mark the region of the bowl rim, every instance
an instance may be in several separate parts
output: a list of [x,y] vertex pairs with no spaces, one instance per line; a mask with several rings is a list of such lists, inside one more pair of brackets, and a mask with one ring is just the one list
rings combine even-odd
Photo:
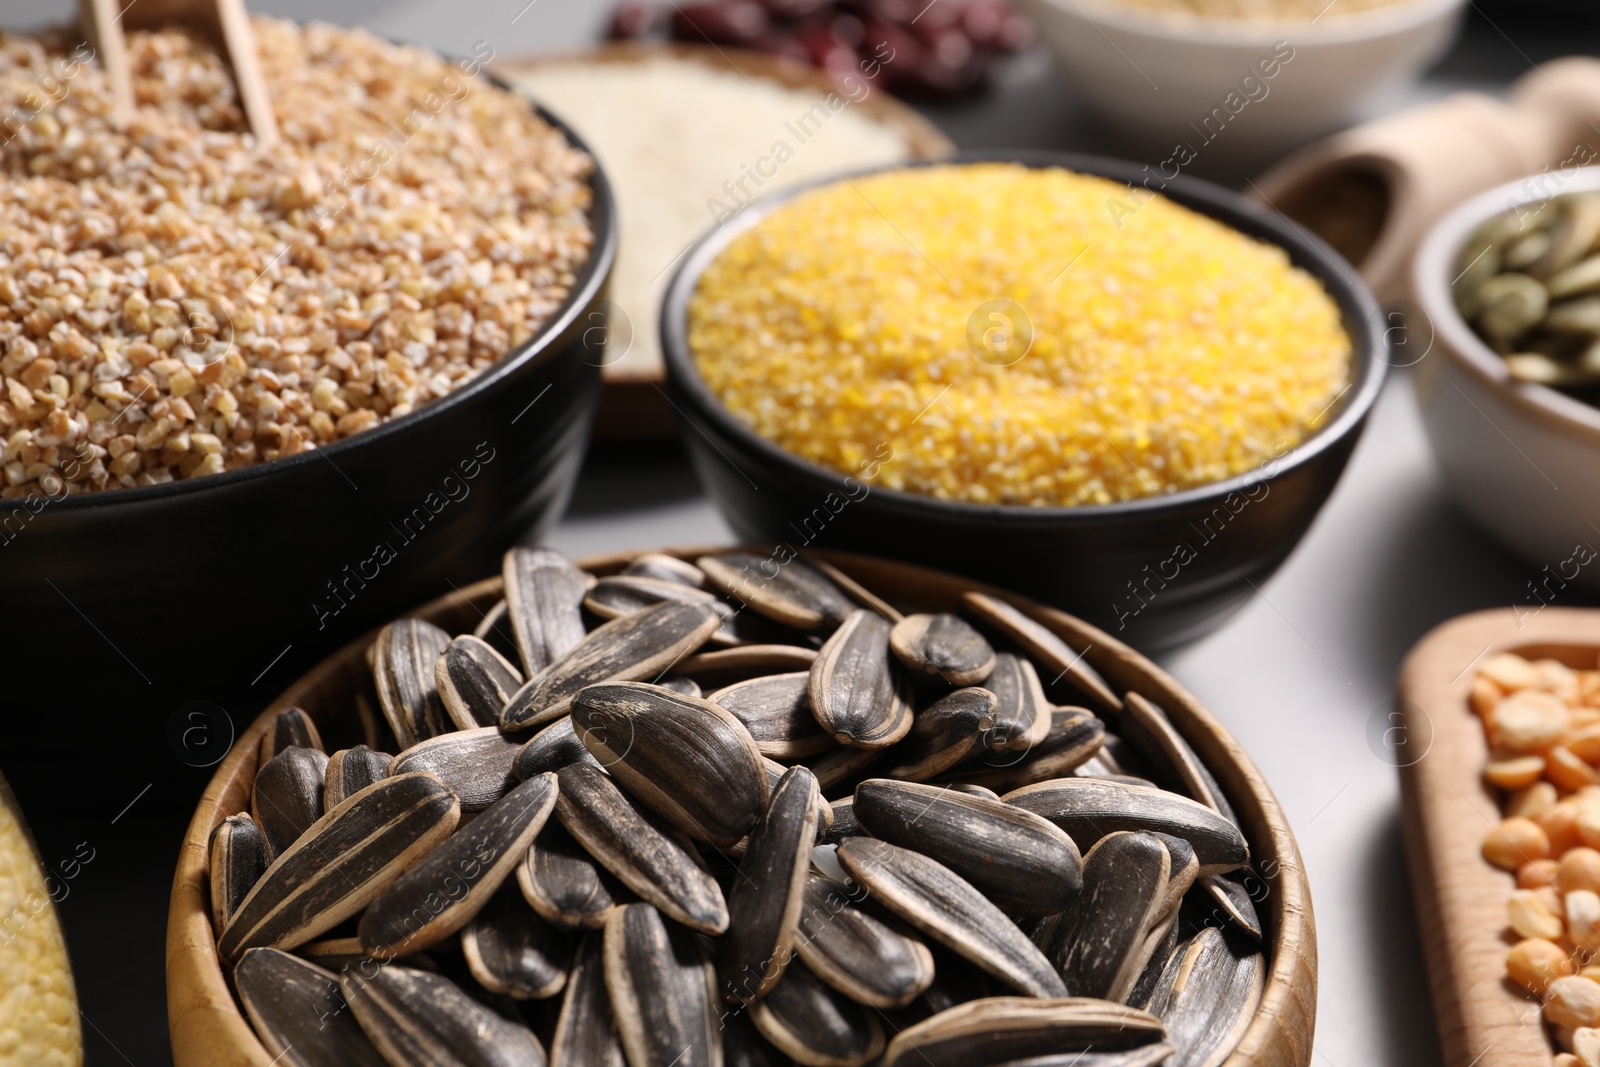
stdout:
[[1107,0],[1031,0],[1031,5],[1046,8],[1097,27],[1102,26],[1175,43],[1250,46],[1268,45],[1287,40],[1289,44],[1315,47],[1367,42],[1411,31],[1448,16],[1464,8],[1468,0],[1402,0],[1338,18],[1318,27],[1316,19],[1254,19],[1165,13]]
[[1502,358],[1485,343],[1462,317],[1450,293],[1451,282],[1446,280],[1472,231],[1488,219],[1516,207],[1572,193],[1600,191],[1600,166],[1577,167],[1552,194],[1531,190],[1532,178],[1523,178],[1495,187],[1461,204],[1436,223],[1424,237],[1412,265],[1412,283],[1418,305],[1429,321],[1444,354],[1519,412],[1554,429],[1583,437],[1600,446],[1600,410],[1546,386],[1513,380]]
[[1152,174],[1150,166],[1088,154],[1033,151],[963,153],[943,161],[914,160],[846,172],[762,198],[700,238],[682,260],[663,296],[660,319],[663,357],[669,384],[688,406],[744,448],[793,475],[843,491],[852,476],[808,461],[759,435],[718,401],[698,372],[687,341],[687,306],[702,272],[732,241],[782,204],[823,186],[894,170],[1000,162],[1039,168],[1061,167],[1082,174],[1137,184],[1155,176],[1161,195],[1250,237],[1282,248],[1296,265],[1315,276],[1339,307],[1352,349],[1349,383],[1328,407],[1338,406],[1333,417],[1298,444],[1241,474],[1175,492],[1101,504],[1044,506],[956,501],[874,485],[870,494],[892,510],[971,522],[1000,519],[1028,527],[1049,527],[1065,522],[1111,522],[1214,502],[1277,479],[1308,463],[1359,429],[1379,395],[1386,371],[1386,332],[1381,310],[1354,268],[1329,246],[1280,213],[1269,212],[1217,184],[1181,174],[1172,180]]
[[312,465],[320,458],[332,463],[351,452],[408,432],[427,420],[467,404],[556,348],[556,343],[603,290],[613,267],[619,239],[616,208],[611,186],[596,155],[574,129],[550,111],[486,71],[482,75],[490,86],[527,102],[532,111],[592,162],[588,182],[592,196],[588,213],[593,233],[590,252],[566,298],[530,338],[506,353],[459,388],[404,415],[339,440],[295,454],[199,478],[184,478],[161,484],[42,496],[47,505],[38,506],[39,495],[0,499],[0,513],[19,510],[73,510],[153,503],[202,493],[217,492]]

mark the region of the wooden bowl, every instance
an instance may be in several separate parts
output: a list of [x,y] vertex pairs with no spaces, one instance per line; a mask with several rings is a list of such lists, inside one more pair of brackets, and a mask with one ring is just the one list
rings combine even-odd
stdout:
[[1400,693],[1406,747],[1415,746],[1416,759],[1400,769],[1406,850],[1445,1062],[1450,1067],[1536,1067],[1549,1064],[1555,1053],[1541,1022],[1539,1003],[1505,978],[1507,902],[1515,887],[1514,878],[1481,859],[1481,842],[1500,816],[1499,800],[1482,781],[1489,750],[1480,721],[1466,703],[1476,664],[1492,653],[1512,652],[1530,659],[1553,658],[1569,666],[1592,670],[1600,656],[1600,610],[1548,608],[1519,617],[1509,608],[1462,615],[1432,630],[1409,654],[1402,671]]
[[[1256,873],[1269,892],[1259,904],[1270,965],[1264,993],[1257,1014],[1225,1067],[1307,1067],[1311,1060],[1316,1001],[1317,953],[1309,887],[1299,851],[1276,797],[1248,755],[1207,710],[1163,670],[1118,640],[1070,615],[1003,591],[917,566],[846,553],[826,552],[817,554],[884,597],[936,610],[955,610],[963,593],[973,590],[1001,596],[1054,631],[1118,690],[1139,692],[1163,707],[1221,784],[1250,843]],[[365,654],[370,635],[343,648],[285,691],[244,733],[214,775],[184,838],[171,896],[167,946],[168,1013],[176,1067],[270,1067],[273,1061],[238,1008],[217,955],[208,902],[208,841],[213,830],[226,816],[248,809],[260,741],[277,712],[294,705],[308,710],[328,737],[353,707],[353,695],[370,686]],[[495,577],[441,598],[412,613],[453,633],[469,631],[501,596],[501,580]],[[617,573],[641,552],[630,552],[578,560],[579,567],[599,575]],[[688,559],[715,549],[678,549],[669,552]]]

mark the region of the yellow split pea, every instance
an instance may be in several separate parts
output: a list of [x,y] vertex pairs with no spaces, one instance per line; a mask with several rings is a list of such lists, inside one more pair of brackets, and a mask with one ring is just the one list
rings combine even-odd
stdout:
[[1351,348],[1336,305],[1314,277],[1290,265],[1285,252],[1159,197],[1134,199],[1125,185],[1060,169],[977,164],[901,170],[822,187],[781,206],[733,241],[702,275],[689,307],[689,341],[702,376],[729,410],[763,436],[812,462],[848,472],[893,448],[876,481],[882,485],[952,500],[1040,506],[1098,504],[1172,492],[1238,475],[1289,450],[1323,421],[1348,381]]

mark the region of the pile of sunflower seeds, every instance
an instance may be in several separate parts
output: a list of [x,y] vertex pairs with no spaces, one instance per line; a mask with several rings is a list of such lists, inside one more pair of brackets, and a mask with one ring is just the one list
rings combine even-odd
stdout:
[[250,811],[224,819],[210,841],[210,893],[219,954],[261,1042],[282,1063],[732,1067],[767,1065],[934,1067],[1209,1067],[1225,1060],[1257,1011],[1266,973],[1245,839],[1217,782],[1154,702],[1114,690],[1054,632],[1001,599],[969,592],[960,613],[904,614],[822,560],[785,562],[736,551],[687,561],[645,554],[616,576],[592,577],[553,550],[515,549],[504,560],[505,597],[471,634],[454,635],[416,618],[389,624],[370,646],[371,687],[318,719],[328,731],[349,728],[352,745],[327,754],[317,720],[300,708],[282,712],[263,741]]

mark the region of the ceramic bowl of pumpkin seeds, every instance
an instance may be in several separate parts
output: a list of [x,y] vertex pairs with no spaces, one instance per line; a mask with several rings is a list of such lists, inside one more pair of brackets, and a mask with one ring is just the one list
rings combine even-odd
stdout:
[[[1568,169],[1504,186],[1472,200],[1442,220],[1423,242],[1413,266],[1413,285],[1423,322],[1414,323],[1397,355],[1416,364],[1414,383],[1427,435],[1447,485],[1461,506],[1491,534],[1534,565],[1554,568],[1594,534],[1586,504],[1600,492],[1600,359],[1600,168]],[[1600,569],[1577,573],[1577,584],[1600,592]]]
[[1145,657],[1071,615],[949,575],[870,557],[725,548],[570,560],[550,549],[513,549],[501,575],[435,602],[342,650],[280,696],[221,763],[186,837],[169,916],[168,991],[175,1062],[189,1064],[358,1064],[899,1067],[1308,1065],[1315,1012],[1315,936],[1301,859],[1280,807],[1247,756],[1195,699]]

